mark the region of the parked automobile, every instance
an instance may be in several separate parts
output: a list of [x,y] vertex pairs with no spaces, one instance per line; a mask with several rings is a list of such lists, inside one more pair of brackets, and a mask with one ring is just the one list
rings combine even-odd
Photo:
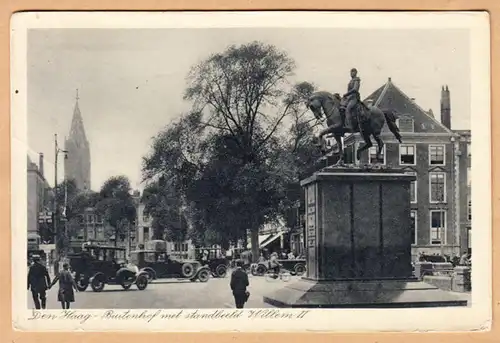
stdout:
[[[300,276],[304,274],[306,270],[306,259],[280,259],[278,261],[284,269],[289,270],[292,275]],[[268,272],[269,268],[269,260],[264,262],[260,262],[252,264],[251,271],[252,275],[257,276],[264,276]]]
[[198,261],[204,266],[206,266],[210,269],[212,276],[220,278],[226,277],[229,266],[229,261],[226,257],[221,248],[195,248],[196,260]]
[[197,280],[201,282],[207,282],[210,276],[210,270],[207,266],[202,266],[200,262],[193,260],[181,260],[167,254],[166,252],[154,250],[138,250],[130,252],[130,262],[138,268],[141,273],[146,273],[149,281],[166,278],[188,279],[193,282]]
[[128,290],[134,283],[140,291],[147,288],[148,282],[148,275],[133,268],[127,267],[125,257],[126,249],[112,246],[104,246],[91,244],[82,246],[82,252],[70,254],[68,256],[71,269],[75,275],[75,280],[79,291],[85,291],[90,285],[94,292],[98,292],[102,291],[106,284],[114,285],[121,285],[124,290]]

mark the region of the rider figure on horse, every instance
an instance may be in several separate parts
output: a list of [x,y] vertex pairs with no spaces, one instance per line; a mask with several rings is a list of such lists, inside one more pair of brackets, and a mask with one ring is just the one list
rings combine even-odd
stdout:
[[346,104],[344,118],[344,124],[347,130],[351,132],[356,131],[352,124],[353,123],[352,119],[353,111],[360,100],[359,90],[361,81],[357,74],[357,68],[352,68],[350,72],[351,78],[348,84],[348,88],[347,93],[344,94],[343,99]]

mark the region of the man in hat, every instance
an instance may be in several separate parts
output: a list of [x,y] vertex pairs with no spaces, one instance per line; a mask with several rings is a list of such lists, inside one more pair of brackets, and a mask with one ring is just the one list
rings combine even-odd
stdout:
[[28,291],[31,287],[31,290],[36,310],[37,309],[46,309],[46,292],[48,287],[51,283],[50,277],[47,269],[40,261],[40,255],[33,255],[32,258],[34,263],[30,266],[27,279],[28,283]]
[[231,278],[230,285],[235,301],[236,308],[242,309],[249,296],[249,292],[247,292],[247,287],[249,286],[249,282],[247,273],[242,269],[243,265],[243,260],[237,260],[236,263],[237,268],[232,273]]

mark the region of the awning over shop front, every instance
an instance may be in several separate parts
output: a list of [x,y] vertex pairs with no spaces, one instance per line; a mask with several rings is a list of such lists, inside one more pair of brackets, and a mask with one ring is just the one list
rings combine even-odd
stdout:
[[[268,239],[271,235],[272,234],[266,234],[262,235],[259,235],[259,247],[261,247],[262,243]],[[247,249],[251,249],[252,245],[251,247],[251,243],[250,241],[247,245]]]
[[265,247],[282,236],[283,236],[284,232],[282,230],[281,232],[271,235],[271,236],[260,244],[260,247],[261,249]]

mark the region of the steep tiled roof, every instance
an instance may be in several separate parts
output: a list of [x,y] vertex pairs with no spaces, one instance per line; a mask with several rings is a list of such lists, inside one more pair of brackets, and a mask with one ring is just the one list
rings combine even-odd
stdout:
[[[406,115],[410,117],[414,120],[414,132],[419,133],[446,133],[453,134],[453,132],[447,128],[434,118],[433,114],[427,112],[420,107],[416,102],[411,99],[394,84],[390,77],[386,84],[376,90],[365,99],[365,101],[372,100],[375,105],[382,109],[389,109],[394,110],[400,115]],[[383,131],[388,132],[387,126],[384,126]]]

